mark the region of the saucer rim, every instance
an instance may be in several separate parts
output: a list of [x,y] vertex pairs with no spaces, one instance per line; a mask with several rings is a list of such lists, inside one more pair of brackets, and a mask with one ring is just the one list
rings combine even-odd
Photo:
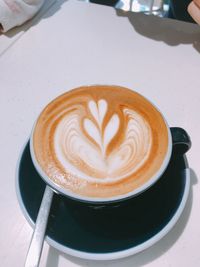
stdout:
[[[184,190],[181,201],[176,211],[170,220],[165,226],[162,230],[158,231],[155,235],[140,244],[127,249],[117,251],[113,252],[99,253],[91,253],[69,248],[69,247],[62,245],[53,239],[48,236],[45,237],[45,241],[51,246],[59,251],[69,255],[77,257],[82,259],[103,261],[104,260],[112,260],[124,258],[129,256],[134,255],[145,250],[153,245],[163,238],[175,225],[179,219],[184,209],[189,195],[190,183],[190,170],[187,166],[187,160],[185,154],[181,157],[183,157],[186,167],[182,172],[185,177],[185,181]],[[26,209],[23,201],[21,196],[19,182],[19,170],[22,156],[25,149],[29,141],[29,138],[23,146],[19,157],[17,162],[15,176],[15,183],[16,193],[19,205],[25,218],[28,222],[33,229],[35,224],[35,223],[30,217]]]

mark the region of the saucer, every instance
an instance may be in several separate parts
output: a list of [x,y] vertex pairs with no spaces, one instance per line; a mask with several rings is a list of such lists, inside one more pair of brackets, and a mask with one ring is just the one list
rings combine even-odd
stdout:
[[[161,178],[149,189],[128,201],[125,205],[117,207],[107,208],[98,207],[97,209],[82,205],[76,204],[71,200],[58,194],[54,194],[46,232],[46,241],[55,248],[65,253],[78,257],[86,259],[103,260],[108,260],[121,258],[135,254],[144,250],[157,242],[169,232],[178,220],[185,206],[188,196],[190,185],[190,176],[186,158],[187,157],[178,155],[172,158],[167,169]],[[45,183],[38,174],[33,165],[30,154],[28,142],[25,146],[20,157],[17,168],[16,177],[16,184],[18,200],[23,213],[25,217],[32,227],[34,226],[44,191],[45,187]]]

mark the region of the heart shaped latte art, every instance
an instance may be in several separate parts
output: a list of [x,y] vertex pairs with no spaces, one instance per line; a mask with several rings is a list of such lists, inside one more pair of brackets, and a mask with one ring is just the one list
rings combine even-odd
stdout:
[[[147,160],[150,152],[152,143],[151,130],[148,124],[142,116],[134,110],[127,108],[122,108],[122,117],[116,112],[109,114],[109,104],[104,98],[97,101],[91,100],[87,102],[87,107],[74,106],[71,112],[64,116],[58,125],[55,132],[54,139],[55,152],[58,160],[66,171],[78,176],[81,179],[97,183],[112,183],[123,179],[136,172]],[[117,142],[109,152],[108,150],[109,146],[119,133],[119,131],[123,133],[123,138],[121,142]],[[82,118],[80,110],[87,115]],[[124,129],[119,125],[125,125]],[[123,123],[120,121],[123,119]]]

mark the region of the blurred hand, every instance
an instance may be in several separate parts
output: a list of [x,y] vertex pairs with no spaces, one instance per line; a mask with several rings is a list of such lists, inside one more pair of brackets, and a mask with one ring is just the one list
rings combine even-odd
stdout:
[[193,0],[188,6],[188,12],[194,20],[195,21],[200,25],[200,0]]

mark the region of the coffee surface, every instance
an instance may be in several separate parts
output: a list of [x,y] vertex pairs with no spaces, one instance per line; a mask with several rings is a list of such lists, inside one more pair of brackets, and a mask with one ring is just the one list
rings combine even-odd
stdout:
[[90,86],[86,87],[81,87],[70,91],[53,100],[41,113],[36,123],[33,134],[33,147],[35,158],[43,171],[55,184],[83,197],[105,198],[114,197],[126,194],[138,188],[148,182],[156,173],[160,168],[163,163],[167,153],[168,147],[168,129],[162,116],[155,107],[151,104],[143,97],[137,93],[125,88],[116,86]]

